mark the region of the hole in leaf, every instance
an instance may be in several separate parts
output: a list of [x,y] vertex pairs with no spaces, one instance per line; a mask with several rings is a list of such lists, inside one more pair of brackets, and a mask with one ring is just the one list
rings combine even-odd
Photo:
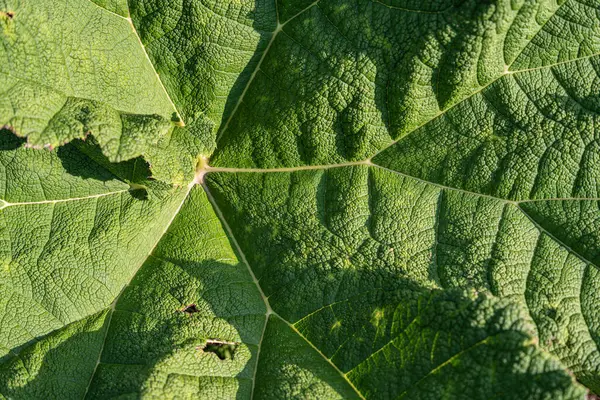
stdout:
[[206,353],[208,352],[216,354],[220,360],[233,360],[235,352],[239,344],[235,342],[230,342],[218,340],[207,340],[207,341],[204,347],[199,347],[199,349]]
[[191,315],[195,313],[199,312],[199,310],[196,305],[197,304],[192,303],[182,308],[181,311],[182,312],[186,314]]

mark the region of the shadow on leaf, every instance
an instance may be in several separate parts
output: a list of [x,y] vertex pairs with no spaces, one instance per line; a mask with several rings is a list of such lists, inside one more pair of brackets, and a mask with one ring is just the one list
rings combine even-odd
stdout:
[[16,136],[10,129],[6,128],[2,128],[0,131],[0,151],[13,150],[19,148],[25,144],[26,140],[27,139]]

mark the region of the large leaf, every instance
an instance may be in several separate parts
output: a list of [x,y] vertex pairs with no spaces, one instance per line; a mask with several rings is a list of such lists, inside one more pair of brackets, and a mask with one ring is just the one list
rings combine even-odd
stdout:
[[596,133],[600,112],[600,0],[226,0],[0,0],[0,305],[0,399],[157,398],[581,399],[600,391],[600,145]]

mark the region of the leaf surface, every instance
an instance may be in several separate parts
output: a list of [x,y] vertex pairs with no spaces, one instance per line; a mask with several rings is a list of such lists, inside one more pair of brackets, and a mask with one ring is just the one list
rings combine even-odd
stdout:
[[0,0],[0,222],[0,399],[161,398],[582,399],[600,391],[600,265],[599,208],[600,148],[595,134],[599,102],[600,4],[595,0],[443,0],[427,2],[408,0],[68,0]]

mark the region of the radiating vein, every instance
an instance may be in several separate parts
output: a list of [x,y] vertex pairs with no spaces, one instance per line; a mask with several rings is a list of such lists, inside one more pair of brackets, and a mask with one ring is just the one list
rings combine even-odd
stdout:
[[[178,124],[181,126],[185,126],[185,122],[182,117],[182,116],[177,107],[170,96],[154,64],[150,58],[145,46],[142,41],[140,36],[131,18],[124,18],[127,19],[135,36],[136,37],[141,48],[146,57],[147,62],[149,63],[156,76],[158,81],[168,100],[177,114],[178,120],[179,118]],[[128,7],[128,12],[130,15],[129,5]]]
[[283,23],[280,23],[279,19],[279,15],[277,11],[277,0],[275,3],[277,19],[277,23],[275,31],[273,31],[272,36],[252,73],[228,118],[217,136],[217,143],[227,130],[231,121],[232,121],[244,99],[244,98],[254,79],[257,75],[263,62],[267,55],[274,41],[285,25],[317,4],[321,0],[317,0],[299,12]]
[[80,201],[105,197],[124,193],[129,192],[130,188],[122,190],[110,192],[87,196],[71,198],[63,199],[49,200],[26,202],[8,202],[5,200],[0,199],[0,210],[8,207],[33,205],[52,204],[71,202],[76,201]]
[[411,134],[417,131],[437,119],[445,115],[450,110],[465,102],[486,89],[503,78],[507,76],[525,73],[536,70],[548,69],[560,65],[568,64],[595,57],[600,56],[600,53],[594,53],[594,54],[556,63],[528,69],[510,71],[506,71],[477,90],[436,114],[428,120],[422,123],[410,131],[404,134],[379,150],[369,157],[371,159],[393,146]]
[[248,271],[256,287],[267,310],[260,340],[257,346],[257,354],[252,381],[252,387],[251,398],[253,398],[256,385],[256,379],[261,348],[265,333],[269,315],[273,314],[273,311],[269,303],[268,298],[264,293],[252,269],[236,239],[223,214],[218,206],[207,185],[202,182],[202,187],[206,194],[216,214],[220,220],[228,235],[231,239],[232,244],[236,251],[239,255],[241,260],[247,268]]
[[480,346],[485,344],[493,338],[499,336],[497,335],[489,336],[476,343],[465,349],[453,355],[443,362],[431,370],[399,395],[398,398],[401,398],[408,393],[408,390],[419,385],[429,377],[435,373],[459,358],[464,354],[470,351],[475,349]]

